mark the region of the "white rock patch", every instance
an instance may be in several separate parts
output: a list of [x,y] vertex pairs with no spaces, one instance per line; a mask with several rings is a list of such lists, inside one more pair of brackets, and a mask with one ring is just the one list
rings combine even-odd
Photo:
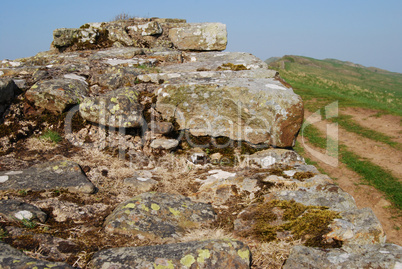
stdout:
[[14,215],[17,219],[22,220],[26,219],[27,220],[31,220],[33,218],[33,214],[29,211],[25,210],[21,210],[23,211],[20,211],[14,214]]
[[0,183],[2,183],[6,182],[9,178],[8,176],[0,176]]

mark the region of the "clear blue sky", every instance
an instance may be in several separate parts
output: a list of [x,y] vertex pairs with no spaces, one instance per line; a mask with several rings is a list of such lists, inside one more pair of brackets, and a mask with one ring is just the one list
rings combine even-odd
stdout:
[[287,54],[307,56],[320,59],[331,58],[349,61],[367,66],[373,66],[402,73],[402,0],[274,0],[241,0],[196,0],[69,0],[63,1],[51,0],[0,0],[0,60],[32,56],[39,52],[48,50],[52,39],[52,31],[57,28],[76,28],[88,22],[110,21],[117,15],[123,12],[133,16],[144,17],[177,18],[185,19],[189,22],[221,22],[227,24],[228,36],[228,44],[227,51],[249,52],[264,60],[272,56],[282,56]]

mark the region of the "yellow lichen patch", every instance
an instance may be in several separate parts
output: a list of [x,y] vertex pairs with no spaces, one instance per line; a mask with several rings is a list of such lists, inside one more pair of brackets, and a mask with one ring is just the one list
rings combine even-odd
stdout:
[[136,204],[132,203],[129,203],[122,208],[128,208],[132,209],[136,207]]
[[237,252],[240,257],[244,260],[249,260],[250,253],[248,249],[243,250],[239,249]]
[[194,257],[190,254],[189,254],[185,256],[180,260],[180,262],[181,264],[189,268],[190,268],[192,264],[196,261]]
[[206,261],[204,260],[210,258],[211,255],[209,250],[207,249],[201,249],[196,251],[198,251],[198,253],[197,262],[202,263]]
[[175,216],[179,216],[180,215],[180,211],[173,208],[169,208],[169,211]]
[[145,204],[141,204],[141,209],[142,209],[148,212],[149,210],[149,209]]
[[174,269],[175,267],[172,261],[171,260],[163,259],[157,259],[155,263],[153,265],[155,269]]
[[151,209],[157,211],[160,209],[160,206],[154,203],[151,204]]

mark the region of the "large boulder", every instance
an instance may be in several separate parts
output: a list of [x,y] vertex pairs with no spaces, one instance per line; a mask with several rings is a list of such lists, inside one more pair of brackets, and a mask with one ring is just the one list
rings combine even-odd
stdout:
[[251,81],[245,77],[219,83],[197,84],[189,84],[167,85],[159,90],[156,108],[166,120],[175,119],[181,130],[188,130],[194,136],[228,137],[234,140],[243,140],[255,144],[266,144],[278,147],[292,147],[303,120],[303,106],[301,98],[292,91],[273,79],[256,79]]
[[131,87],[124,87],[99,96],[87,98],[83,100],[79,107],[80,115],[86,120],[107,126],[128,128],[141,126],[143,124],[142,107],[138,102],[138,91]]
[[172,244],[152,246],[119,248],[103,250],[99,252],[95,253],[91,262],[91,268],[102,268],[106,269],[119,268],[213,268],[250,268],[251,262],[251,253],[248,247],[241,242],[236,240],[227,239],[225,240],[209,240]]
[[155,237],[178,237],[180,233],[184,232],[186,229],[199,227],[201,223],[207,223],[215,220],[216,215],[211,205],[203,203],[195,203],[185,196],[162,193],[147,192],[137,196],[119,205],[112,214],[108,216],[104,224],[107,232],[113,232],[129,234],[138,234],[152,238]]
[[87,83],[79,79],[63,78],[55,79],[42,81],[38,82],[31,87],[25,94],[26,98],[30,101],[36,106],[57,114],[64,112],[68,108],[78,103],[84,99],[88,94],[88,87]]
[[225,50],[227,43],[227,36],[226,25],[219,23],[196,23],[183,26],[179,28],[172,28],[169,32],[169,36],[175,46],[182,50],[206,51],[211,50]]

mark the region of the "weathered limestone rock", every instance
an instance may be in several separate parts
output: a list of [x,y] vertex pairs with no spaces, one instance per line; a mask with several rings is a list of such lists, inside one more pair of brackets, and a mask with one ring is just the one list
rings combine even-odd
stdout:
[[80,34],[80,30],[79,29],[71,28],[61,28],[59,29],[55,29],[53,32],[53,45],[56,47],[66,47],[72,45],[77,38],[78,38]]
[[27,256],[20,251],[0,241],[0,263],[3,268],[13,268],[18,269],[31,268],[46,269],[44,268],[67,269],[74,268],[66,263],[58,262],[50,262],[32,258]]
[[179,142],[179,141],[175,139],[157,138],[159,139],[155,139],[151,142],[150,147],[154,149],[159,149],[170,150],[174,149],[178,146]]
[[140,234],[149,237],[176,237],[186,229],[198,227],[202,223],[207,223],[214,220],[216,216],[211,205],[200,203],[194,203],[189,198],[179,195],[175,195],[163,193],[154,193],[150,192],[139,195],[119,205],[112,214],[108,216],[104,224],[107,232],[114,232],[132,234]]
[[286,165],[290,166],[299,165],[303,165],[304,161],[302,157],[293,150],[281,149],[270,148],[270,149],[263,150],[246,157],[246,160],[251,164],[256,164],[262,168],[269,168],[275,165]]
[[183,20],[150,18],[152,19],[138,18],[134,19],[100,23],[88,23],[83,25],[79,28],[62,28],[54,30],[53,34],[54,38],[52,46],[61,51],[65,51],[90,49],[115,47],[130,46],[145,48],[154,47],[162,47],[169,48],[173,47],[172,41],[175,42],[177,47],[187,50],[222,50],[226,49],[227,39],[226,25],[219,23],[198,23],[188,24]]
[[386,239],[386,236],[380,222],[379,221],[370,208],[364,208],[362,209],[356,209],[340,213],[342,219],[336,219],[329,227],[332,231],[326,235],[327,240],[334,239],[341,241],[348,244],[354,244],[361,245],[372,244],[385,243]]
[[198,241],[183,243],[153,246],[122,248],[110,249],[96,252],[92,260],[91,268],[102,268],[106,269],[119,268],[213,268],[250,268],[251,264],[251,253],[249,249],[246,245],[239,241],[229,239],[225,240],[212,240]]
[[235,173],[224,171],[220,169],[208,171],[208,176],[204,179],[200,179],[196,181],[201,184],[201,185],[198,191],[192,198],[198,201],[201,201],[211,203],[215,205],[222,205],[228,202],[232,198],[240,196],[248,197],[251,200],[255,198],[255,193],[262,189],[261,188],[257,179],[252,176],[246,176],[241,172]]
[[142,107],[138,102],[138,91],[130,87],[124,87],[106,94],[94,97],[87,98],[83,100],[79,107],[80,115],[85,119],[89,121],[98,123],[107,126],[128,128],[141,126],[143,124]]
[[372,245],[352,245],[338,249],[325,249],[312,248],[301,246],[297,246],[293,248],[288,259],[283,267],[284,269],[305,268],[318,268],[323,269],[342,268],[364,268],[397,269],[402,267],[402,247],[392,244],[376,244]]
[[97,203],[85,205],[79,205],[75,203],[67,201],[61,201],[56,198],[50,198],[32,202],[37,206],[43,208],[52,208],[52,215],[55,221],[60,222],[64,222],[70,220],[76,223],[82,223],[95,216],[98,216],[104,212],[110,210],[111,206],[101,203]]
[[34,205],[29,204],[15,200],[0,200],[0,215],[5,219],[9,221],[22,220],[26,220],[30,221],[33,220],[37,220],[43,223],[46,221],[47,217],[46,213],[45,213]]
[[44,190],[65,188],[72,192],[89,193],[93,193],[95,190],[95,186],[90,182],[82,171],[79,165],[70,161],[57,161],[55,162],[45,163],[40,165],[34,166],[24,170],[16,171],[4,171],[0,172],[0,190],[22,190],[26,189],[37,190]]
[[308,188],[300,188],[296,190],[292,191],[288,190],[284,190],[279,192],[266,195],[264,199],[271,200],[293,200],[299,203],[306,205],[321,206],[325,206],[334,211],[342,212],[356,209],[356,205],[353,197],[334,184],[328,184],[324,185],[313,186]]
[[124,184],[136,188],[138,191],[143,192],[147,192],[151,190],[151,189],[159,182],[151,178],[139,176],[137,175],[132,177],[124,179]]
[[[111,90],[116,90],[120,88],[124,87],[128,85],[134,85],[138,74],[139,74],[138,69],[132,67],[116,66],[111,67],[107,67],[97,70],[93,70],[91,73],[90,83],[93,85],[95,84],[106,89]],[[118,63],[120,60],[117,59],[111,59],[109,63]],[[132,59],[128,61],[133,61]],[[125,60],[121,60],[122,61],[127,61]]]
[[177,47],[181,50],[194,50],[198,51],[211,50],[222,50],[226,49],[227,42],[227,38],[226,25],[219,23],[203,23],[201,24],[198,23],[194,24],[188,24],[187,26],[183,26],[179,28],[174,28],[170,29],[169,36],[173,43]]
[[155,21],[153,21],[145,24],[132,26],[127,27],[129,31],[131,31],[135,33],[139,33],[143,36],[159,35],[162,34],[163,30],[159,23]]
[[32,86],[25,94],[26,98],[30,101],[34,103],[38,107],[43,108],[56,114],[61,113],[73,105],[77,104],[85,98],[88,94],[88,85],[84,82],[78,79],[73,79],[64,78],[60,79],[53,79],[39,82]]
[[195,136],[229,137],[233,140],[243,140],[255,144],[266,144],[281,147],[292,147],[303,120],[303,105],[300,97],[291,90],[270,79],[250,80],[239,78],[234,80],[226,81],[221,84],[189,84],[167,85],[159,90],[156,108],[166,120],[174,118],[181,129],[185,129]]

